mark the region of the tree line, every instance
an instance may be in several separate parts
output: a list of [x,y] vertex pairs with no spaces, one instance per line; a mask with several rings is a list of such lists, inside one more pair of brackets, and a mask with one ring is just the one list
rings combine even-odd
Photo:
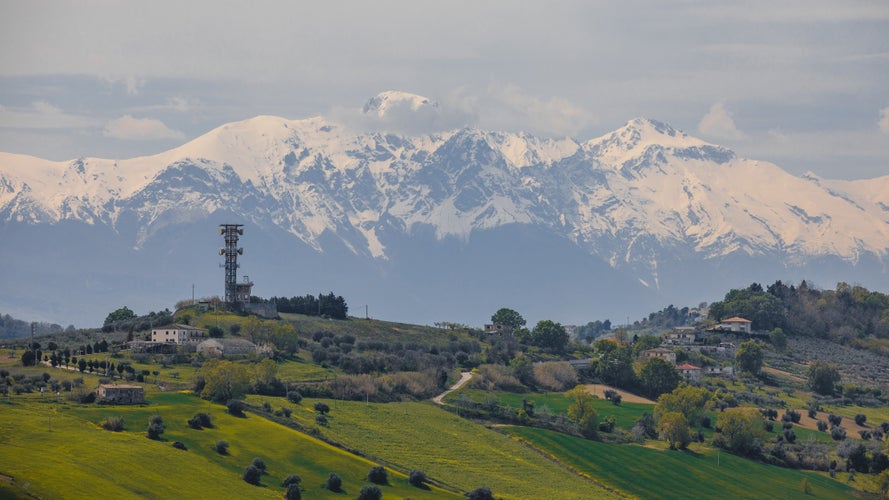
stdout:
[[284,297],[272,297],[268,299],[262,299],[262,303],[275,303],[279,312],[300,314],[312,316],[321,316],[339,319],[347,319],[348,307],[345,299],[341,296],[336,296],[332,291],[326,295],[320,294],[317,297],[308,293],[304,296]]
[[709,319],[719,321],[732,316],[740,316],[752,321],[754,330],[769,331],[779,328],[786,333],[832,339],[844,343],[852,339],[868,337],[889,338],[889,295],[867,289],[861,286],[840,282],[834,290],[821,290],[803,281],[798,286],[785,284],[779,280],[765,288],[756,282],[744,289],[732,289],[725,296],[724,300],[712,303],[709,310]]

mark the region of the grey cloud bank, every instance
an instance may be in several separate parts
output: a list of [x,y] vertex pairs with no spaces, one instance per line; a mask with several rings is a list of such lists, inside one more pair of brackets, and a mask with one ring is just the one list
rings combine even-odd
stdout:
[[889,174],[889,126],[885,125],[889,96],[889,4],[883,1],[698,4],[690,2],[573,2],[518,4],[514,2],[342,2],[311,5],[282,2],[133,2],[107,1],[2,2],[0,39],[0,150],[58,159],[91,156],[122,158],[159,152],[227,122],[264,114],[296,118],[322,114],[361,124],[360,109],[368,98],[390,88],[428,96],[442,105],[434,122],[401,123],[410,130],[467,126],[589,139],[611,130],[635,116],[653,117],[736,150],[742,156],[772,161],[795,173],[810,171],[828,178],[868,178]]

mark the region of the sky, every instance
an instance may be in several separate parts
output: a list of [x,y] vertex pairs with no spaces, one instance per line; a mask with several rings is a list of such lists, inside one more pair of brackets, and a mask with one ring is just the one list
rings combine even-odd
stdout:
[[157,153],[177,146],[228,122],[269,114],[294,119],[323,115],[347,120],[378,92],[397,89],[437,100],[444,116],[435,127],[472,127],[587,140],[609,133],[637,116],[657,119],[707,141],[731,148],[741,156],[775,163],[794,174],[812,173],[827,179],[861,179],[889,175],[889,1],[760,0],[721,2],[647,0],[530,2],[504,0],[287,2],[253,1],[0,0],[0,150],[62,161],[81,157],[124,158]]

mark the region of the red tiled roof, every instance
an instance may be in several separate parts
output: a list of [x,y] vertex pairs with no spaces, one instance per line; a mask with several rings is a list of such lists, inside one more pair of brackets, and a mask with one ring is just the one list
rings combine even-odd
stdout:
[[700,368],[696,366],[686,363],[684,364],[676,367],[678,371],[679,370],[700,370]]

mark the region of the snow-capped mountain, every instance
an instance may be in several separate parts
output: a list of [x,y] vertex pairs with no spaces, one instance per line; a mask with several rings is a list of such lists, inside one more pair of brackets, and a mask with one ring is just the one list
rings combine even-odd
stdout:
[[[752,277],[771,270],[761,280],[819,276],[850,280],[858,276],[885,279],[889,236],[889,176],[865,181],[841,181],[792,176],[773,164],[741,158],[730,150],[690,136],[663,123],[638,117],[608,135],[585,142],[466,128],[433,134],[365,132],[323,117],[295,120],[264,116],[222,126],[178,148],[152,156],[122,160],[86,158],[60,163],[0,152],[0,226],[7,236],[0,248],[4,263],[15,276],[32,266],[49,275],[71,277],[64,282],[75,289],[99,282],[109,294],[133,288],[90,277],[114,260],[145,289],[132,300],[158,300],[167,286],[156,278],[159,268],[180,275],[191,271],[182,262],[215,269],[213,231],[217,223],[241,222],[269,254],[262,262],[242,261],[246,275],[268,274],[269,289],[257,288],[259,295],[294,295],[340,283],[337,293],[365,293],[390,305],[381,308],[392,319],[433,321],[450,317],[483,321],[472,308],[496,310],[501,304],[528,301],[541,308],[533,313],[568,323],[647,312],[659,301],[714,300],[705,292],[747,283],[697,283],[695,276]],[[638,309],[611,312],[590,306],[570,313],[563,297],[552,296],[550,306],[531,299],[544,289],[576,294],[606,278],[609,285],[646,298]],[[383,123],[400,113],[438,113],[438,103],[417,95],[390,91],[374,97],[364,106],[364,114]],[[405,300],[423,302],[430,283],[440,283],[450,295],[476,290],[452,309],[398,314]],[[62,252],[63,259],[35,261],[51,249],[27,250],[16,243],[42,245],[62,234],[93,234],[96,247]],[[39,311],[33,301],[47,301],[40,285],[7,287],[0,297],[0,309]],[[295,283],[287,290],[274,266],[296,250],[313,273],[297,265]],[[525,280],[490,273],[509,262],[518,266],[513,272],[529,277],[547,269],[534,291],[523,294]],[[205,295],[222,293],[207,269],[189,280],[207,280]],[[578,307],[598,300],[592,291],[568,301]],[[119,248],[122,254],[94,260],[104,248]],[[21,290],[33,288],[37,296],[22,300]],[[177,289],[166,304],[182,298],[185,289]],[[690,287],[705,293],[672,295]],[[65,299],[54,300],[60,311],[68,310]],[[466,281],[450,283],[448,279],[464,275]],[[73,265],[77,259],[99,267]],[[515,280],[510,290],[497,285]],[[115,304],[97,304],[100,312]],[[333,267],[317,269],[319,261]]]

